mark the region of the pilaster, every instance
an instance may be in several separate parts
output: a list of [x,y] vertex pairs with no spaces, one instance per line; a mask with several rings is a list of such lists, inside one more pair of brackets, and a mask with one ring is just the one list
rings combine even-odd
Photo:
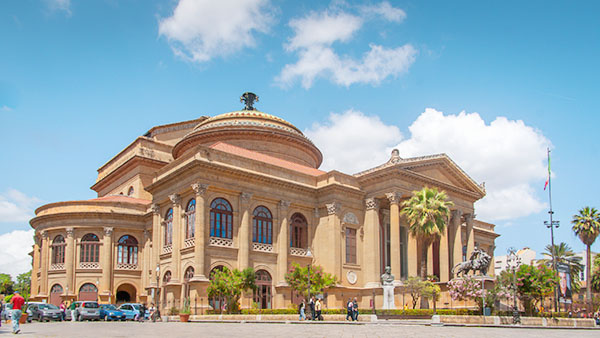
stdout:
[[42,242],[42,250],[41,257],[42,261],[41,268],[41,273],[40,292],[43,298],[49,296],[48,287],[49,253],[49,243],[48,234],[46,230],[41,230]]
[[172,258],[172,274],[171,283],[177,283],[182,280],[181,271],[181,255],[180,250],[182,246],[182,231],[181,226],[182,222],[181,201],[181,197],[177,194],[173,194],[169,196],[169,198],[172,204],[173,212],[173,224],[172,231],[173,229]]
[[289,232],[289,219],[288,212],[291,201],[281,200],[278,205],[278,209],[280,224],[279,229],[278,240],[277,275],[277,286],[287,286],[285,279],[285,275],[287,271],[288,262],[289,244],[290,239]]
[[334,202],[326,204],[327,214],[328,214],[327,223],[328,234],[324,241],[329,249],[327,252],[332,255],[329,257],[320,257],[324,270],[335,272],[335,275],[342,276],[342,260],[341,243],[343,236],[340,217],[341,205],[339,202]]
[[466,225],[467,254],[468,255],[469,255],[474,251],[475,245],[473,226],[474,222],[474,215],[471,213],[467,214],[464,214],[464,217]]
[[238,246],[238,266],[240,270],[242,270],[249,267],[250,241],[251,236],[250,235],[251,228],[250,224],[251,220],[251,211],[249,210],[251,205],[252,193],[242,192],[240,195],[240,206],[242,214],[239,230],[238,241],[239,241]]
[[449,228],[447,225],[444,230],[440,239],[439,253],[440,275],[440,282],[445,282],[449,280],[449,272],[451,267],[449,265],[449,250],[448,239],[449,241],[448,234]]
[[66,283],[65,287],[70,290],[74,293],[76,292],[75,288],[74,279],[74,271],[76,264],[74,257],[75,250],[74,235],[74,229],[71,227],[65,228],[67,237],[66,239],[65,256]]
[[209,186],[206,184],[196,183],[191,186],[196,195],[196,212],[194,220],[195,224],[195,274],[191,281],[208,281],[205,270],[205,243],[206,223],[205,225],[206,205],[205,198],[206,192]]
[[[458,210],[452,210],[451,223],[452,227],[450,236],[449,243],[452,243],[452,260],[450,265],[453,267],[458,263],[462,262],[462,234],[461,227],[462,211],[457,209]],[[451,278],[454,276],[450,276]]]
[[103,229],[102,248],[103,252],[102,259],[102,274],[100,288],[100,292],[104,294],[110,293],[111,287],[111,278],[113,270],[113,227],[104,227]]
[[[159,204],[152,204],[151,208],[152,216],[152,248],[150,268],[154,271],[159,262],[159,257],[162,246],[160,242],[161,238],[160,233],[161,233],[160,208]],[[155,278],[152,278],[151,285],[156,286]]]
[[38,289],[40,284],[38,277],[38,272],[40,272],[40,240],[39,235],[37,232],[34,236],[33,254],[33,258],[31,278],[31,292],[32,298],[38,295]]

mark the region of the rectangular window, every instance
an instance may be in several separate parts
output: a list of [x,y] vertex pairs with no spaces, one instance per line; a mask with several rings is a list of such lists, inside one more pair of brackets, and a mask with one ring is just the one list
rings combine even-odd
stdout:
[[350,228],[346,228],[346,263],[355,264],[357,263],[356,254],[356,229]]

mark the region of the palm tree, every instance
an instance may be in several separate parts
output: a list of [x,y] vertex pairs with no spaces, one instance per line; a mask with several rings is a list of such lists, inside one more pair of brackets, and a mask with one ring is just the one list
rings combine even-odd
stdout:
[[590,283],[591,271],[591,246],[594,242],[600,233],[600,215],[597,210],[597,209],[587,206],[580,210],[578,214],[574,215],[571,223],[573,224],[572,229],[575,233],[586,246],[586,274],[587,278],[586,283],[586,298],[588,303],[591,303],[591,287]]
[[[581,262],[582,258],[578,256],[576,256],[571,247],[566,242],[562,242],[554,245],[554,256],[556,259],[557,264],[562,263],[568,264],[570,267],[570,273],[572,284],[572,288],[577,293],[580,289],[580,276],[583,266]],[[548,267],[553,267],[552,254],[552,245],[547,245],[545,248],[545,252],[541,253],[547,258],[538,261]]]
[[450,214],[450,207],[454,205],[453,202],[447,200],[447,194],[443,191],[439,191],[435,188],[425,187],[419,191],[413,191],[412,197],[402,203],[403,207],[400,214],[405,216],[409,224],[409,233],[414,236],[421,245],[421,257],[420,276],[422,280],[427,280],[427,255],[429,246],[435,241],[441,237],[445,230]]

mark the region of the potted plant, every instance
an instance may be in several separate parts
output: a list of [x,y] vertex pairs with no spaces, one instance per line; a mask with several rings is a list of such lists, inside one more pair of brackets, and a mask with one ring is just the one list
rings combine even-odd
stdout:
[[183,306],[180,312],[179,313],[180,318],[180,322],[188,322],[191,313],[190,302],[189,298],[185,298],[183,304]]

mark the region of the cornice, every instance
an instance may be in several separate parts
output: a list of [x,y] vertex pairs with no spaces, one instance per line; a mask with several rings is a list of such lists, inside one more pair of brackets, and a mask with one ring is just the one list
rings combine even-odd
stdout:
[[141,156],[136,154],[124,162],[112,171],[104,176],[89,188],[97,192],[101,190],[105,187],[109,185],[125,175],[130,172],[132,168],[135,169],[139,167],[139,164],[144,163],[148,164],[158,170],[168,164],[168,162],[166,162]]

